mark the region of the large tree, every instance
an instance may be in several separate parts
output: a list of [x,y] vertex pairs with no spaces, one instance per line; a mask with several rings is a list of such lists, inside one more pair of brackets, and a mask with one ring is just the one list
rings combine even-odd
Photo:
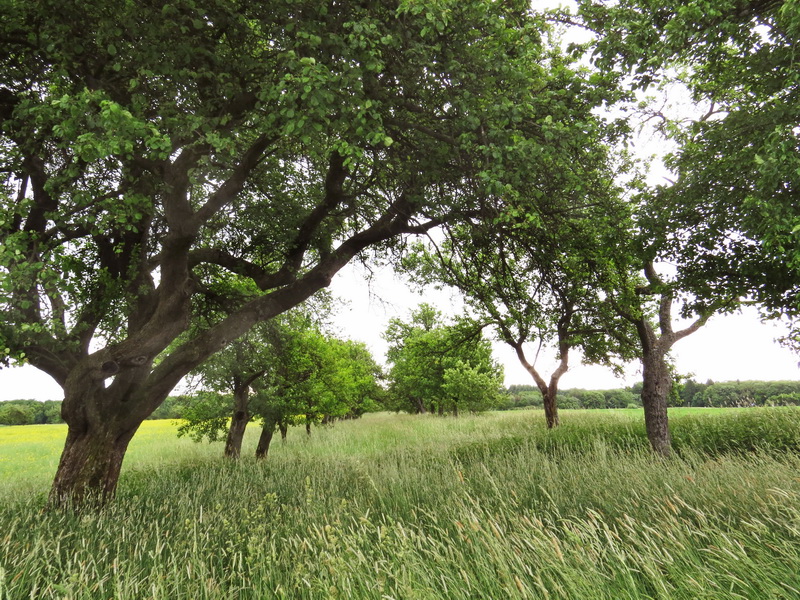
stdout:
[[[320,2],[307,0],[252,3],[230,0],[176,1],[158,4],[3,0],[0,28],[0,170],[3,174],[0,349],[7,360],[25,360],[52,376],[64,389],[63,415],[69,431],[50,497],[54,504],[113,496],[126,448],[142,420],[154,411],[183,376],[252,327],[299,304],[325,286],[342,266],[366,249],[382,250],[403,235],[424,232],[443,222],[494,214],[520,188],[559,177],[558,165],[571,165],[584,137],[582,121],[603,98],[591,82],[546,47],[543,20],[529,13],[527,2],[458,1]],[[208,298],[225,308],[224,316],[186,337],[194,306]]]
[[[765,316],[797,316],[800,309],[800,228],[798,160],[798,73],[796,56],[800,19],[797,2],[728,0],[722,1],[623,0],[613,3],[591,0],[578,0],[582,21],[597,33],[594,62],[608,73],[616,72],[631,88],[660,95],[659,103],[640,108],[673,150],[662,157],[673,173],[668,181],[640,194],[633,260],[624,268],[637,270],[645,276],[631,287],[621,312],[637,327],[641,344],[644,376],[643,399],[651,442],[658,452],[669,453],[666,402],[671,380],[665,356],[674,343],[702,326],[713,313],[735,310],[742,301],[755,301],[765,308]],[[677,305],[688,324],[675,329],[672,312]],[[648,304],[656,322],[645,315]]]

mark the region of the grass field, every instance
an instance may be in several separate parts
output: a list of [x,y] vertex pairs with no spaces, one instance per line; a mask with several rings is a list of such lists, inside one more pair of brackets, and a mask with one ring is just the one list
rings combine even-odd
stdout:
[[[236,465],[221,460],[221,445],[198,444],[174,437],[174,423],[146,422],[131,444],[115,503],[98,515],[43,512],[42,508],[66,432],[63,426],[0,427],[0,598],[131,598],[258,598],[491,599],[520,598],[799,599],[800,587],[800,409],[676,410],[671,415],[677,455],[671,460],[655,459],[647,450],[640,411],[563,411],[560,431],[546,432],[540,411],[520,411],[454,418],[376,415],[315,430],[310,440],[299,430],[292,431],[286,444],[276,443],[265,463],[246,458]],[[249,431],[244,452],[253,453],[258,431]]]

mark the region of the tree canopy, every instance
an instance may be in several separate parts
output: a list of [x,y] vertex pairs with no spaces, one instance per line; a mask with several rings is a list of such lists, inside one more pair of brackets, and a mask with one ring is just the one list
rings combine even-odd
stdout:
[[[624,0],[613,5],[589,0],[579,1],[584,20],[597,31],[595,60],[599,67],[629,77],[632,87],[650,91],[659,85],[666,91],[666,102],[643,109],[676,149],[664,158],[676,180],[654,188],[643,216],[643,223],[654,233],[646,246],[650,258],[674,263],[679,285],[702,311],[721,296],[730,298],[745,297],[756,300],[772,315],[783,313],[796,314],[800,304],[800,213],[797,200],[800,178],[797,127],[800,120],[800,73],[795,52],[800,36],[800,10],[796,2],[764,1],[743,3],[735,0],[678,2]],[[677,108],[670,108],[677,95],[688,99]]]
[[[385,251],[404,234],[423,233],[446,221],[470,221],[512,209],[533,218],[548,211],[542,184],[554,184],[582,152],[595,107],[606,98],[602,78],[582,72],[547,41],[547,25],[522,2],[500,3],[487,0],[361,4],[297,1],[263,4],[216,0],[178,1],[161,4],[6,2],[0,33],[5,50],[0,61],[0,162],[3,174],[1,227],[3,231],[0,348],[6,359],[27,361],[51,375],[65,390],[63,413],[71,431],[53,489],[54,501],[83,498],[91,490],[113,495],[123,454],[139,423],[154,410],[184,375],[255,325],[297,305],[327,285],[341,267],[364,250]],[[205,301],[222,308],[219,320],[174,344],[190,326],[193,305]]]
[[481,328],[466,320],[446,322],[441,312],[423,302],[410,316],[410,320],[392,319],[384,335],[389,345],[387,358],[390,365],[388,399],[389,407],[414,413],[434,412],[459,414],[459,410],[478,412],[497,405],[503,377],[502,369],[492,358],[490,343],[483,337]]

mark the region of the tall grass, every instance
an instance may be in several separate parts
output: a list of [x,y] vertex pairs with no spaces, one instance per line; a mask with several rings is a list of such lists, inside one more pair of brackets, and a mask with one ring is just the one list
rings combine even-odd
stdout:
[[[715,435],[739,431],[732,424],[704,437],[694,426],[728,416],[715,413],[687,415],[686,439],[678,457],[668,460],[654,459],[640,442],[620,442],[617,436],[637,436],[639,416],[630,411],[565,413],[561,432],[545,432],[540,413],[524,411],[454,419],[377,415],[315,431],[311,438],[293,431],[286,444],[277,443],[265,464],[246,459],[235,465],[217,458],[222,448],[165,438],[167,427],[129,457],[116,502],[98,515],[42,512],[45,489],[0,501],[0,599],[21,598],[373,598],[377,599],[624,598],[800,598],[800,457],[791,449],[778,452],[775,444],[752,451],[706,451]],[[787,427],[797,415],[772,413]],[[681,418],[673,418],[677,440]],[[0,453],[9,450],[0,437]]]

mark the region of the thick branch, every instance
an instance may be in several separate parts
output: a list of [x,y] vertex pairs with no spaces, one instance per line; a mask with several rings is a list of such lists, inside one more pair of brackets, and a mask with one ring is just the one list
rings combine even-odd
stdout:
[[256,139],[244,153],[241,159],[228,178],[215,192],[211,194],[206,202],[193,216],[190,223],[190,229],[195,232],[206,222],[223,207],[231,202],[241,192],[248,178],[252,172],[264,158],[264,154],[267,148],[276,141],[276,138],[262,135]]
[[520,363],[533,378],[543,395],[546,396],[548,391],[548,385],[533,365],[529,363],[524,353],[523,344],[520,342],[515,344],[511,344],[516,353]]
[[690,335],[698,330],[706,324],[711,315],[710,313],[701,315],[691,324],[687,327],[672,334],[672,344]]
[[402,195],[380,219],[367,229],[354,235],[344,242],[307,273],[288,285],[249,302],[221,322],[182,345],[154,369],[148,384],[149,394],[155,399],[168,392],[190,371],[231,342],[245,333],[257,323],[268,320],[303,302],[321,289],[328,286],[334,275],[354,257],[365,248],[404,233],[422,234],[439,225],[441,221],[434,219],[420,224],[410,224],[408,217],[404,212],[406,204]]
[[214,248],[198,248],[189,253],[189,270],[203,263],[208,263],[217,265],[233,273],[250,278],[263,292],[289,283],[294,279],[286,270],[272,273],[257,265],[242,258],[233,255],[223,250]]

